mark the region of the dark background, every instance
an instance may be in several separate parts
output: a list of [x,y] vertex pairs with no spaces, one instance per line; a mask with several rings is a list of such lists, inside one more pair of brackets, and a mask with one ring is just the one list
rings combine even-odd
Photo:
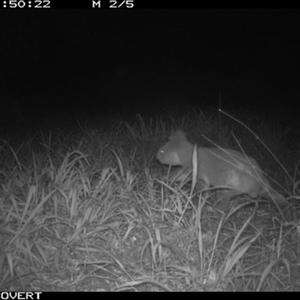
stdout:
[[112,115],[153,114],[186,104],[203,109],[217,109],[221,101],[222,109],[246,109],[256,114],[276,114],[283,117],[297,118],[299,111],[300,89],[300,10],[234,9],[112,9],[6,10],[1,9],[0,14],[0,63],[1,121],[2,127],[17,124],[33,124],[39,127],[45,120],[58,119],[64,120],[81,116],[88,119],[99,118]]

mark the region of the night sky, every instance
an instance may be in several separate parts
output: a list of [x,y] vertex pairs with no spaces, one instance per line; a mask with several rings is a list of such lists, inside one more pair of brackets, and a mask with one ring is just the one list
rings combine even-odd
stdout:
[[1,111],[0,115],[2,124],[20,122],[24,124],[53,116],[68,117],[84,115],[89,118],[105,116],[112,114],[155,114],[169,107],[174,108],[181,104],[196,106],[202,109],[213,108],[218,109],[220,94],[223,109],[247,109],[259,114],[269,112],[294,116],[298,115],[300,98],[300,10],[174,9],[144,9],[112,10],[106,9],[50,10],[1,10],[0,15]]

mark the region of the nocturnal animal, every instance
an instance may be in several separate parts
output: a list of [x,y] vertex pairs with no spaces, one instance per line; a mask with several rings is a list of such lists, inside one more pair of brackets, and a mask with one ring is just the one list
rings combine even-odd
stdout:
[[[224,210],[228,209],[230,199],[238,195],[246,194],[253,198],[260,198],[275,201],[278,207],[283,207],[288,205],[288,203],[283,195],[280,194],[273,189],[255,159],[249,157],[238,151],[229,149],[197,147],[197,164],[198,162],[196,191],[203,191],[211,187],[216,187],[217,193],[217,198],[221,200]],[[167,143],[159,149],[156,157],[161,164],[172,166],[181,166],[180,170],[175,171],[169,178],[172,181],[180,182],[185,178],[192,180],[191,173],[193,166],[192,158],[194,149],[194,145],[188,141],[184,132],[179,130],[172,132]]]

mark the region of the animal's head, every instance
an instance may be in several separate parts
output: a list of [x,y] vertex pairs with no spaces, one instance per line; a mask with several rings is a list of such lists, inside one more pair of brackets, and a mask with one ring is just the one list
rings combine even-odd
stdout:
[[185,135],[182,131],[178,130],[179,131],[172,132],[167,143],[161,148],[159,150],[156,156],[157,159],[163,164],[174,166],[180,165],[185,167],[191,164],[191,160],[193,148],[193,145],[187,140]]

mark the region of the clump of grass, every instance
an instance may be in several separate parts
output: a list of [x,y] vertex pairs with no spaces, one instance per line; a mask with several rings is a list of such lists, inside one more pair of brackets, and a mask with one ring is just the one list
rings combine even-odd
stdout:
[[[235,205],[227,216],[213,207],[213,194],[205,193],[200,194],[195,190],[197,165],[195,154],[191,187],[181,184],[164,182],[161,175],[166,173],[153,158],[173,127],[187,130],[198,144],[206,140],[200,134],[225,147],[233,148],[232,131],[244,150],[248,152],[247,142],[232,125],[220,125],[219,119],[204,112],[192,110],[181,117],[175,117],[171,114],[160,117],[146,118],[137,114],[135,123],[123,120],[106,130],[81,124],[72,130],[57,130],[41,131],[17,141],[0,141],[0,148],[0,286],[2,290],[59,290],[162,291],[187,290],[191,291],[214,290],[297,290],[298,255],[299,225],[295,222],[283,222],[275,217],[268,218],[269,210],[265,211],[256,206],[254,210],[241,201]],[[299,198],[299,172],[297,166],[293,175],[286,169],[289,186],[287,190],[291,203]],[[285,133],[277,133],[279,139],[285,140]],[[262,139],[268,144],[267,134]]]

